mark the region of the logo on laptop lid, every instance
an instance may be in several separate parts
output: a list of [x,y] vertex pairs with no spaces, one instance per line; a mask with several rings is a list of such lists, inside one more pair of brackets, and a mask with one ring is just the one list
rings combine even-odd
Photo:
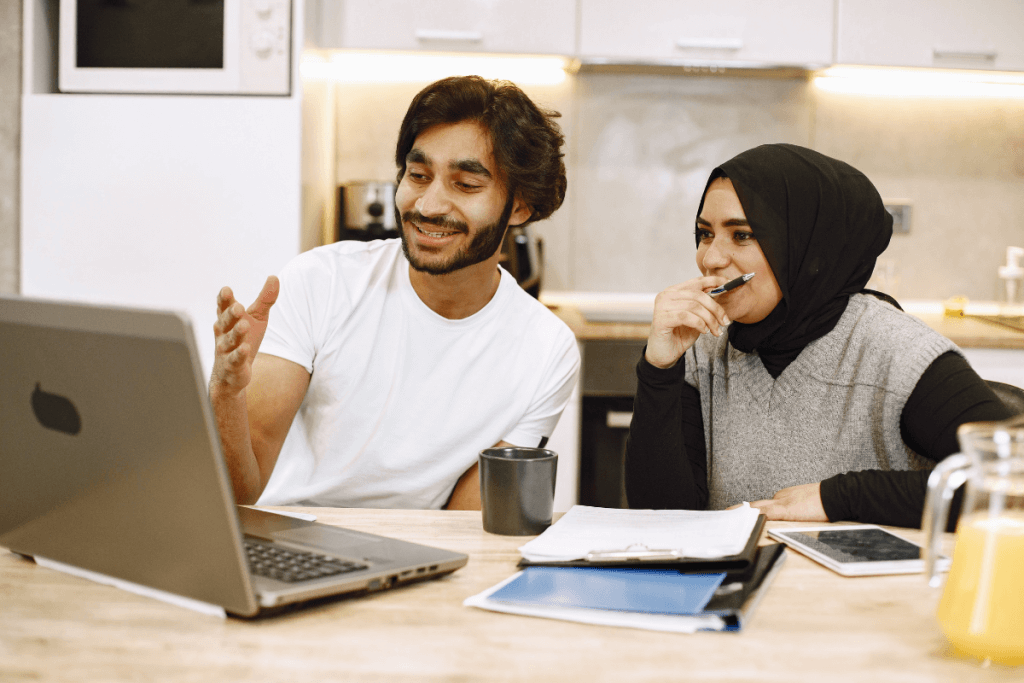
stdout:
[[43,427],[72,435],[77,434],[81,429],[81,420],[78,412],[74,405],[68,398],[41,390],[40,383],[37,383],[31,398],[32,409],[37,420]]

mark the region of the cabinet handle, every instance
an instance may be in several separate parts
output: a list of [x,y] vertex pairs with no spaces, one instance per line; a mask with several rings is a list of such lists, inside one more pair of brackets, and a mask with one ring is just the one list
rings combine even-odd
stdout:
[[682,38],[675,41],[676,47],[682,49],[715,49],[737,51],[743,49],[743,43],[742,39],[730,39],[726,38],[720,39],[709,38],[705,39],[699,38],[692,39]]
[[962,50],[933,48],[933,58],[938,59],[951,59],[974,60],[995,61],[999,52],[995,50]]
[[608,411],[606,417],[606,424],[608,428],[623,428],[628,429],[632,419],[633,413],[630,411]]
[[473,43],[480,43],[483,39],[483,33],[476,31],[466,31],[423,29],[416,29],[415,36],[418,41],[443,41]]

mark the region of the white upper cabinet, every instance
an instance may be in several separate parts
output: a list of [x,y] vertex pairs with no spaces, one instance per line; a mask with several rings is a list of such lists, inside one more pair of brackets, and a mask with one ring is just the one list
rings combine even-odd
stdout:
[[1024,70],[1024,0],[721,0],[717,3],[696,0],[306,0],[314,35],[320,47],[383,50],[576,55],[585,63],[717,65],[739,67],[822,67],[833,63],[848,64],[1012,70]]
[[575,26],[576,0],[320,0],[321,22],[320,30],[321,48],[337,48],[573,55],[575,48]]
[[1024,70],[1024,0],[843,0],[839,1],[837,63],[848,64],[1005,70]]
[[579,56],[585,61],[607,60],[617,62],[704,63],[765,66],[826,65],[832,63],[833,43],[833,0],[739,0],[716,2],[699,0],[580,0],[580,23]]

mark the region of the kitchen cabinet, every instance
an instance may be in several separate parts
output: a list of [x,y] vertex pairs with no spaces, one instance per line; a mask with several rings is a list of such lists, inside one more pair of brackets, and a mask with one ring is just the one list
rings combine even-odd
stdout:
[[576,0],[436,0],[429,2],[406,0],[320,0],[320,48],[339,48],[571,55],[575,48]]
[[779,0],[769,3],[758,0],[744,0],[727,3],[709,3],[698,0],[642,0],[631,2],[616,0],[580,0],[579,56],[584,63],[606,61],[617,63],[643,62],[666,63],[708,63],[726,66],[823,66],[831,63],[833,48],[833,2],[826,0]]
[[579,504],[598,507],[623,508],[628,506],[625,488],[625,449],[637,386],[636,367],[646,345],[645,339],[593,339],[582,342],[583,351],[580,384],[581,394],[579,444]]
[[1024,388],[1024,349],[992,348],[962,348],[964,354],[974,370],[984,379],[1005,383]]
[[[580,382],[577,382],[568,403],[563,412],[545,447],[558,454],[557,472],[553,506],[554,512],[566,512],[574,505],[579,504],[580,454],[581,392]],[[584,351],[583,344],[579,343],[581,358]]]
[[840,0],[837,21],[837,63],[844,64],[958,68],[993,70],[1024,70],[1024,43],[1019,35],[1024,23],[1024,4],[1018,0],[978,0],[970,3],[959,0]]

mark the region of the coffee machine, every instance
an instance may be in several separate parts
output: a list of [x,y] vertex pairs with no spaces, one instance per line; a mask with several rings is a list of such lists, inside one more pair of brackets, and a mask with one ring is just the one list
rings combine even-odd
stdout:
[[398,237],[399,233],[395,218],[395,198],[396,184],[391,181],[353,181],[342,184],[338,187],[338,203],[336,239],[365,241]]
[[543,241],[534,235],[532,223],[520,226],[509,226],[503,240],[499,264],[511,273],[523,289],[536,298],[539,297],[542,277],[543,263]]

